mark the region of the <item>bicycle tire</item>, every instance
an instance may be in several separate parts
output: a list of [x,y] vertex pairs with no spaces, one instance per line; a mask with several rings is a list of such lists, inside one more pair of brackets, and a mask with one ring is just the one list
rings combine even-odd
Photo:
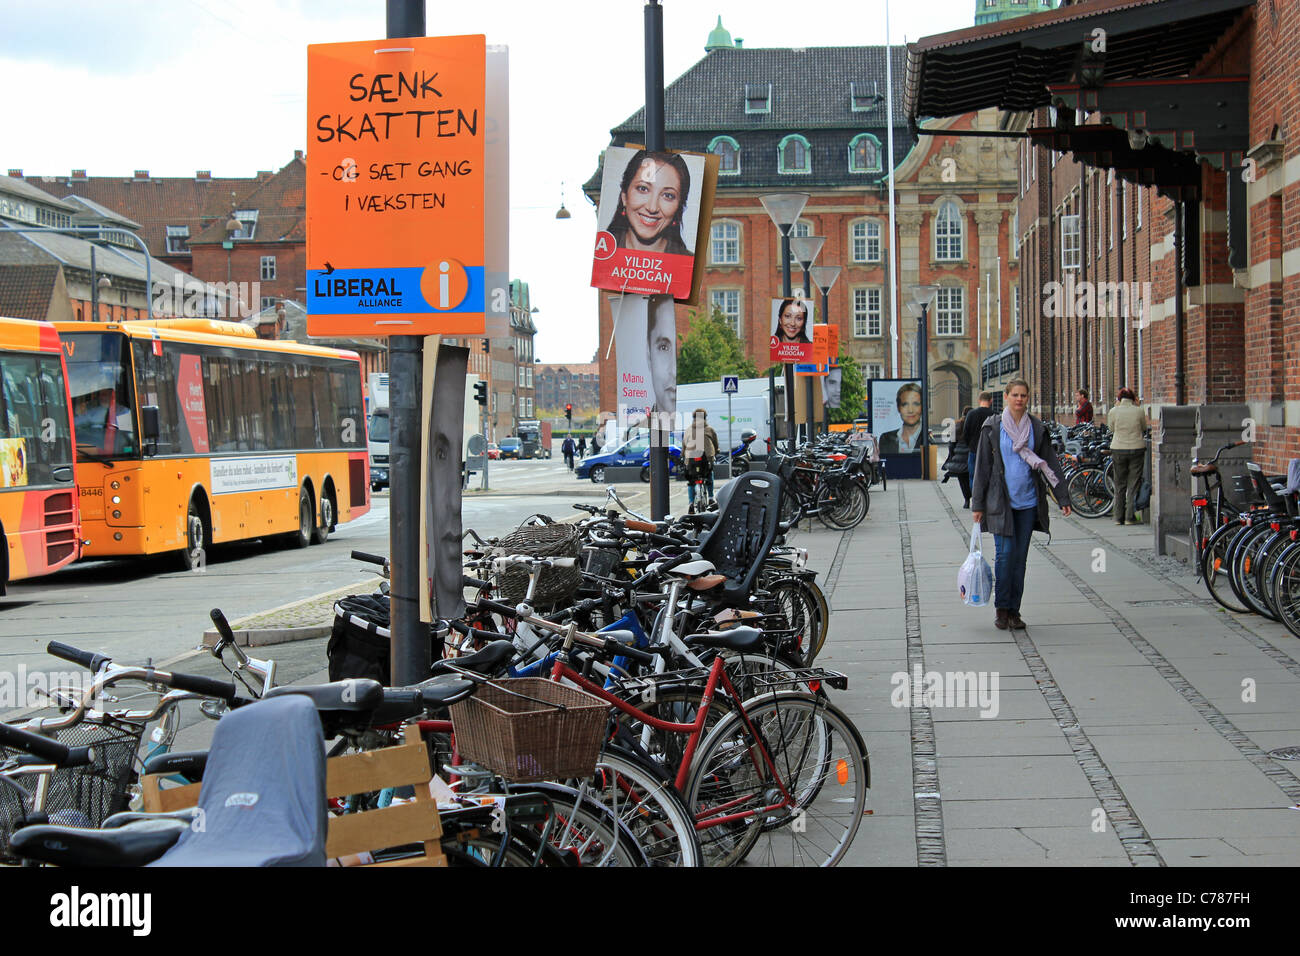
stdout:
[[1113,507],[1113,501],[1100,492],[1104,489],[1104,483],[1099,485],[1097,480],[1100,475],[1100,470],[1095,468],[1085,468],[1077,471],[1068,479],[1067,492],[1073,510],[1086,518],[1097,518],[1105,514],[1109,507]]
[[769,594],[778,613],[785,615],[787,625],[793,632],[795,647],[790,650],[800,659],[802,666],[811,666],[825,639],[822,608],[805,581],[794,577],[783,577],[766,583],[763,588]]
[[1230,586],[1230,564],[1227,563],[1229,542],[1239,529],[1233,525],[1222,525],[1212,534],[1207,542],[1202,559],[1202,578],[1211,597],[1226,610],[1238,613],[1247,613],[1248,609],[1243,603],[1239,603]]
[[1278,532],[1274,532],[1269,524],[1264,523],[1251,528],[1238,547],[1236,557],[1232,566],[1232,573],[1237,577],[1237,590],[1243,599],[1256,613],[1273,620],[1277,620],[1266,598],[1259,590],[1257,569],[1262,556],[1262,547]]
[[549,836],[550,843],[558,852],[573,855],[582,866],[647,866],[648,861],[634,833],[601,801],[583,791],[555,782],[533,782],[520,787],[542,793],[549,798],[556,812],[557,821]]
[[[580,865],[571,854],[562,854],[549,845],[541,844],[537,834],[528,828],[512,826],[509,835],[510,841],[502,861],[501,867],[572,867]],[[449,867],[472,868],[490,868],[501,845],[497,835],[444,833],[439,844]]]
[[607,746],[598,759],[595,774],[589,784],[593,791],[636,836],[651,866],[697,867],[702,865],[702,853],[692,817],[673,785],[654,764],[628,751]]
[[1241,558],[1241,548],[1255,526],[1245,525],[1239,525],[1234,528],[1235,533],[1230,536],[1222,566],[1227,576],[1230,589],[1239,603],[1244,607],[1246,612],[1255,613],[1253,606],[1247,601],[1240,587],[1238,580],[1240,570],[1238,566]]
[[[823,699],[786,691],[748,700],[744,708],[780,778],[776,780],[758,753],[738,711],[719,724],[703,741],[693,765],[685,799],[696,819],[706,857],[725,855],[733,864],[758,851],[764,864],[778,866],[835,865],[843,859],[853,841],[864,812],[869,778],[869,758],[856,729],[844,714]],[[745,835],[750,845],[738,859],[728,844],[739,842],[732,831],[722,824],[707,826],[711,817],[770,806],[777,785],[784,784],[795,805],[758,813],[748,818]],[[828,854],[826,840],[834,842]]]
[[1300,638],[1300,542],[1290,542],[1278,557],[1271,573],[1269,586],[1272,604],[1278,610],[1280,622],[1294,635]]

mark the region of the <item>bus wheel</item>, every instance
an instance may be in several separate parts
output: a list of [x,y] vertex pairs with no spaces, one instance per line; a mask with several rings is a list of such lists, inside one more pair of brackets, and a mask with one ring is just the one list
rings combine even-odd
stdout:
[[319,523],[313,528],[310,541],[314,544],[322,544],[326,542],[335,520],[332,500],[327,492],[321,496]]
[[298,511],[299,515],[299,527],[297,531],[288,533],[286,537],[286,544],[292,548],[305,548],[311,543],[313,531],[313,506],[310,492],[305,487],[300,489],[300,494]]
[[206,564],[206,552],[209,545],[211,536],[203,510],[196,499],[191,498],[188,507],[186,527],[186,546],[181,554],[181,562],[184,569],[189,571],[202,570]]

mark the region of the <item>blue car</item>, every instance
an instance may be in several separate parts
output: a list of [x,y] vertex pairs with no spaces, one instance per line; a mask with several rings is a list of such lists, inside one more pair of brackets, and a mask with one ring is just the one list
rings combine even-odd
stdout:
[[[612,450],[588,457],[577,463],[575,473],[578,479],[589,479],[596,483],[603,483],[605,479],[605,468],[612,466],[641,466],[641,479],[646,482],[650,481],[649,468],[649,456],[650,444],[647,438],[632,438]],[[681,448],[676,445],[669,445],[669,476],[677,476],[681,469]]]

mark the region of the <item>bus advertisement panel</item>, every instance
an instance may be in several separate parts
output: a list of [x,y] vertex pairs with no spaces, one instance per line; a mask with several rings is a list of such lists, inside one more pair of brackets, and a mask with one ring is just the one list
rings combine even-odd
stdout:
[[371,506],[360,360],[356,353],[257,338],[250,328],[233,323],[181,319],[113,324],[57,323],[67,363],[76,431],[77,458],[83,465],[80,501],[85,555],[105,557],[180,551],[185,567],[201,567],[211,544],[275,536],[294,547],[323,542],[337,525],[365,514]]
[[80,553],[70,411],[66,371],[54,326],[43,322],[0,318],[0,594],[5,593],[7,582],[48,573],[75,560]]

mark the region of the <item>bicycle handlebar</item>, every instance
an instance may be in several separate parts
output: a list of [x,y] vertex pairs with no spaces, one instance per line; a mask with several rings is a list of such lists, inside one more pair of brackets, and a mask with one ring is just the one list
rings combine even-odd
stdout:
[[0,744],[23,751],[60,767],[71,767],[82,766],[93,762],[95,756],[93,747],[70,747],[51,738],[15,727],[8,724],[0,723]]
[[352,559],[377,565],[381,567],[386,566],[388,562],[387,558],[380,556],[357,550],[352,550],[350,555]]
[[111,663],[111,658],[105,655],[83,650],[57,641],[51,641],[47,644],[46,651],[53,656],[81,665],[93,673],[97,673],[107,664]]

